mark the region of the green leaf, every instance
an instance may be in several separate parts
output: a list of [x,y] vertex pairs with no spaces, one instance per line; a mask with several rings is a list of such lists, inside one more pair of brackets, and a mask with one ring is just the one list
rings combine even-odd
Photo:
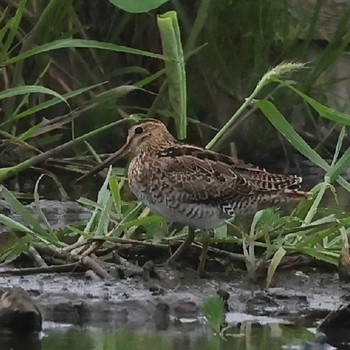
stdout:
[[161,37],[162,47],[164,55],[172,59],[165,61],[165,66],[167,78],[170,102],[172,106],[174,113],[175,124],[177,133],[177,137],[181,140],[186,138],[187,118],[187,101],[185,63],[181,40],[180,31],[176,11],[171,11],[158,16],[157,19],[159,29]]
[[33,236],[29,235],[26,235],[26,236],[19,238],[13,246],[5,251],[0,257],[0,260],[5,261],[9,261],[15,258],[21,254],[22,253],[28,251],[29,244],[34,240]]
[[24,225],[13,219],[2,214],[0,214],[0,222],[9,228],[17,231],[29,234],[34,235],[34,232],[30,229]]
[[53,96],[57,98],[61,101],[63,102],[70,108],[69,104],[68,103],[65,98],[56,92],[50,89],[41,86],[33,85],[27,85],[23,86],[20,86],[12,88],[10,88],[0,92],[0,100],[1,100],[5,98],[13,97],[19,95],[24,95],[30,93],[37,93],[48,94]]
[[132,13],[140,13],[147,12],[156,8],[160,6],[164,3],[168,1],[169,0],[110,0],[111,3],[117,7],[118,7],[123,10]]
[[[84,233],[94,233],[95,237],[102,236],[107,233],[107,230],[109,222],[109,216],[111,211],[111,207],[113,203],[111,195],[108,186],[109,181],[112,169],[112,166],[110,166],[106,177],[98,193],[97,199],[97,203],[91,203],[95,208],[92,214],[90,219],[86,225],[84,229]],[[79,201],[88,203],[88,200],[84,199]]]
[[26,51],[14,57],[8,59],[1,63],[4,65],[9,65],[21,61],[25,59],[42,53],[64,48],[91,48],[100,49],[131,54],[144,56],[163,60],[166,58],[162,55],[142,50],[130,48],[125,46],[117,45],[111,43],[92,40],[76,39],[62,39],[54,41],[41,45],[37,46],[34,48]]
[[246,98],[244,102],[225,124],[216,134],[212,139],[206,146],[206,149],[211,149],[237,121],[248,106],[255,102],[255,99],[263,88],[270,83],[277,81],[277,79],[286,74],[291,73],[294,71],[299,70],[305,67],[305,65],[300,63],[282,62],[282,63],[274,67],[264,74],[256,86],[253,92]]
[[119,183],[117,176],[111,176],[109,180],[109,187],[111,191],[114,205],[117,213],[118,214],[120,218],[121,217],[122,211],[122,201],[120,193],[121,186]]
[[137,227],[145,225],[148,225],[153,223],[164,222],[165,220],[162,216],[156,215],[150,215],[152,216],[142,217],[144,218],[139,218],[125,222],[121,225],[120,226],[124,228],[124,229],[136,226]]
[[[304,140],[293,128],[284,117],[278,110],[270,101],[264,100],[255,101],[255,103],[258,106],[265,116],[278,131],[293,145],[293,147],[310,160],[315,164],[327,171],[331,170],[331,166],[315,151],[307,144]],[[337,180],[338,183],[350,193],[350,184],[346,180],[341,177],[340,176]]]
[[335,164],[335,165],[330,168],[326,175],[329,177],[330,181],[331,182],[332,182],[337,179],[340,174],[346,169],[350,166],[350,148],[348,148]]
[[269,265],[266,280],[266,287],[268,288],[270,285],[272,281],[272,279],[282,259],[285,255],[286,254],[286,250],[284,248],[280,247],[275,253]]
[[92,200],[88,199],[84,197],[80,197],[77,201],[79,203],[86,206],[92,206],[94,208],[100,208],[98,209],[102,210],[102,206],[101,208],[97,203]]
[[320,116],[327,119],[332,120],[338,123],[350,126],[350,116],[344,113],[342,113],[331,108],[325,106],[320,103],[312,98],[303,93],[299,90],[293,86],[289,85],[285,85],[294,92],[301,97],[312,107],[318,112]]
[[22,218],[26,225],[28,225],[35,236],[37,238],[41,240],[45,243],[49,243],[57,245],[59,241],[57,237],[53,232],[46,230],[42,227],[40,223],[28,210],[23,204],[19,202],[15,196],[3,186],[0,187],[0,192],[2,196],[11,206],[16,213]]
[[55,105],[62,102],[62,98],[65,102],[66,101],[71,98],[75,97],[104,84],[106,83],[105,82],[92,85],[82,88],[76,90],[59,96],[59,97],[52,98],[51,100],[43,102],[32,107],[11,117],[7,120],[4,122],[0,124],[0,127],[2,127],[8,123],[10,123],[23,118],[29,115],[31,115],[39,111],[46,109]]
[[20,163],[13,166],[4,168],[0,168],[0,182],[11,176],[32,166],[49,158],[58,153],[83,141],[115,126],[126,121],[129,118],[124,118],[126,119],[118,120],[113,122],[93,130],[87,133],[67,142],[49,150],[45,152],[39,154]]
[[222,298],[218,295],[213,295],[206,298],[201,308],[202,312],[207,319],[210,326],[217,335],[220,334],[221,326],[223,320],[224,314],[224,302]]
[[317,259],[334,265],[338,265],[339,255],[339,253],[329,251],[325,250],[322,250],[314,248],[310,248],[304,247],[299,250],[300,253],[304,253],[309,255]]
[[27,0],[20,0],[17,5],[17,9],[15,15],[10,20],[10,26],[6,36],[6,40],[4,44],[4,46],[1,51],[0,57],[8,54],[8,51],[12,44],[17,32],[18,32],[18,28],[22,18],[23,14],[24,13]]
[[215,229],[214,232],[215,232],[214,235],[215,240],[219,240],[227,238],[228,234],[228,226],[226,225],[221,225],[221,226]]

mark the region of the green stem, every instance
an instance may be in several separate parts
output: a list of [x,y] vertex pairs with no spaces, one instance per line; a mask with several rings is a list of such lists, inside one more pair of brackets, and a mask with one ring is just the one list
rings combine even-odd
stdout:
[[211,0],[202,0],[200,3],[199,9],[198,9],[196,18],[194,22],[190,33],[185,47],[185,53],[187,54],[194,49],[196,42],[196,41],[206,22],[208,15],[208,11],[210,4]]
[[317,212],[317,210],[324,195],[326,190],[329,186],[329,182],[327,182],[327,178],[325,178],[325,182],[321,183],[320,186],[319,190],[316,197],[307,214],[302,225],[302,227],[311,223],[313,219]]
[[213,138],[206,146],[206,149],[211,149],[223,136],[234,124],[239,117],[246,108],[250,105],[253,100],[258,94],[262,88],[266,85],[266,80],[265,82],[263,78],[258,84],[252,93],[245,101],[240,107],[228,121],[219,131]]
[[245,109],[252,103],[254,99],[263,88],[271,82],[279,82],[278,79],[285,74],[300,69],[304,67],[304,65],[300,63],[291,63],[285,62],[276,66],[266,73],[264,75],[258,83],[256,87],[252,93],[245,101],[241,106],[215,136],[211,141],[207,144],[206,149],[211,149],[233,125]]

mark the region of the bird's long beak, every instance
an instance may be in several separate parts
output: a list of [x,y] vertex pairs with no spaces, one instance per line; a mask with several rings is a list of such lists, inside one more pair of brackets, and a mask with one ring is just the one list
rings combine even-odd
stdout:
[[77,183],[81,181],[85,178],[93,175],[96,174],[102,170],[115,162],[119,159],[121,158],[128,153],[130,144],[129,140],[127,140],[127,142],[121,148],[95,167],[89,172],[78,178],[74,183]]

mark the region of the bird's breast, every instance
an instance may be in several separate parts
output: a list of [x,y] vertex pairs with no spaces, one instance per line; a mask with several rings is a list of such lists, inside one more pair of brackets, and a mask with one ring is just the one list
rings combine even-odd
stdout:
[[215,205],[190,203],[184,200],[187,194],[175,189],[174,184],[169,182],[163,172],[157,168],[157,162],[150,162],[140,157],[132,159],[128,171],[129,187],[136,197],[154,212],[164,217],[168,220],[197,228],[213,228],[219,226],[224,222],[224,218],[219,208]]

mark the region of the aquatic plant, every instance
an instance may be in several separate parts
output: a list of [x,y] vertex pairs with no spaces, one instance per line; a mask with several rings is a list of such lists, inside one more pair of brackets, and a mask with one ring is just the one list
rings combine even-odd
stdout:
[[217,335],[221,334],[222,325],[224,316],[224,302],[222,297],[218,295],[213,295],[206,297],[202,305],[201,310],[203,314],[206,318],[210,326]]

